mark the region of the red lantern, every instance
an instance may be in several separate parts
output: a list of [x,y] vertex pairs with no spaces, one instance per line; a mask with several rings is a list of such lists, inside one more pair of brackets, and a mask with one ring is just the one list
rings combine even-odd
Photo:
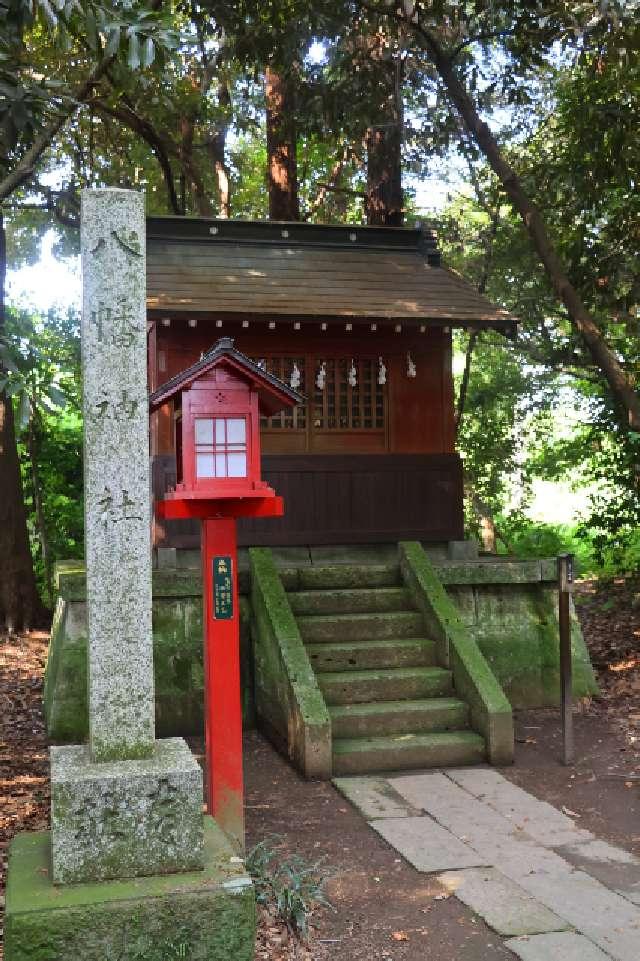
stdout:
[[284,510],[283,501],[261,477],[259,418],[298,404],[304,399],[282,381],[267,372],[233,347],[232,338],[222,338],[201,360],[163,385],[150,398],[150,413],[172,401],[176,434],[177,486],[156,504],[156,516],[167,519],[194,518],[202,519],[203,607],[205,630],[205,731],[207,766],[207,808],[225,830],[243,846],[242,728],[239,653],[236,518],[244,516],[280,516]]

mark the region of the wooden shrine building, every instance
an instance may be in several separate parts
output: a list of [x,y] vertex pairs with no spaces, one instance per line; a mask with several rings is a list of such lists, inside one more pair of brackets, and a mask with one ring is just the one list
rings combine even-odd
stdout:
[[[441,264],[434,234],[429,230],[160,217],[147,220],[147,286],[150,390],[154,390],[199,359],[222,335],[232,337],[236,347],[301,393],[307,400],[292,411],[264,419],[261,424],[264,478],[285,498],[285,517],[241,522],[239,543],[255,545],[304,545],[378,543],[409,539],[439,542],[463,538],[462,464],[455,450],[451,336],[452,327],[492,328],[511,335],[516,324],[507,312],[492,305],[459,275]],[[176,483],[176,431],[168,405],[152,415],[151,449],[154,496],[159,497]],[[155,521],[155,546],[198,547],[198,529],[187,522]]]

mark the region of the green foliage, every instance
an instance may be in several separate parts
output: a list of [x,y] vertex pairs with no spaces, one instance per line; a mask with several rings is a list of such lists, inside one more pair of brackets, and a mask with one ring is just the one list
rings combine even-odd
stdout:
[[[42,488],[42,505],[46,528],[45,532],[51,555],[51,565],[60,560],[82,558],[84,554],[84,530],[82,472],[82,422],[79,410],[68,410],[56,415],[50,415],[44,419],[39,451],[39,475]],[[23,481],[36,574],[43,596],[49,601],[44,565],[35,509],[28,449],[22,441],[19,448],[23,472]]]
[[56,560],[81,557],[83,553],[82,446],[82,424],[80,408],[80,352],[78,318],[73,312],[58,314],[52,311],[45,317],[11,309],[8,314],[4,339],[0,344],[5,372],[3,386],[14,399],[17,432],[29,531],[37,579],[44,601],[52,603],[52,570]]
[[[498,517],[498,528],[515,549],[520,539],[507,537],[516,499],[521,517],[526,513],[529,486],[535,478],[567,481],[591,491],[591,503],[576,531],[589,547],[592,568],[630,570],[640,519],[640,453],[637,434],[628,429],[624,412],[619,408],[533,256],[521,223],[512,215],[493,176],[469,156],[471,188],[455,199],[442,217],[441,235],[447,242],[447,259],[478,283],[485,283],[488,297],[510,309],[520,320],[518,339],[489,356],[476,349],[460,443],[469,479]],[[639,44],[638,24],[625,24],[607,34],[575,60],[562,59],[545,78],[547,100],[530,107],[530,133],[526,141],[512,140],[509,158],[543,212],[555,244],[568,266],[570,277],[616,355],[632,377],[640,368],[639,286],[636,266],[640,255],[637,193],[630,180],[637,144],[633,134],[639,120],[640,82],[637,59],[627,60],[620,52],[624,36],[631,50]],[[479,390],[488,437],[472,423]],[[575,409],[571,426],[567,427],[565,411]]]
[[298,856],[282,859],[277,850],[278,837],[269,837],[256,845],[246,856],[246,868],[254,880],[257,902],[266,906],[292,931],[303,937],[307,936],[310,917],[318,906],[332,907],[324,893],[324,887],[329,875],[321,860],[311,863]]
[[[177,37],[170,17],[139,1],[124,4],[87,0],[81,3],[76,0],[37,0],[33,3],[22,0],[0,0],[0,171],[9,169],[29,146],[45,122],[73,97],[73,85],[81,82],[92,68],[102,61],[120,62],[133,71],[150,67],[158,55],[162,60],[165,52],[176,45]],[[42,74],[34,62],[44,54],[56,63],[56,69]]]
[[[38,187],[44,208],[11,213],[12,258],[32,256],[35,240],[54,216],[66,226],[65,243],[72,244],[78,186],[118,184],[145,188],[149,213],[177,212],[207,216],[220,213],[219,169],[223,167],[230,180],[232,216],[265,218],[267,212],[262,75],[267,62],[295,80],[299,191],[303,218],[319,222],[357,222],[363,218],[362,193],[366,161],[362,138],[368,125],[386,124],[390,107],[404,107],[403,158],[405,169],[419,176],[454,149],[468,167],[468,185],[438,219],[446,260],[521,319],[517,343],[483,334],[475,346],[459,441],[468,485],[492,511],[504,536],[517,551],[552,553],[570,537],[585,541],[585,564],[627,568],[637,562],[640,519],[640,448],[552,289],[503,190],[480,161],[476,146],[465,140],[424,48],[424,31],[432,31],[447,50],[455,52],[456,68],[482,113],[499,132],[505,153],[542,211],[572,281],[625,368],[632,374],[640,369],[639,195],[634,177],[640,161],[640,48],[639,0],[535,0],[509,0],[501,5],[447,0],[395,5],[289,0],[194,5],[182,0],[169,15],[154,11],[142,0],[124,4],[107,0],[0,0],[0,172],[17,163],[46,120],[69,107],[71,93],[101,59],[113,56],[109,74],[94,87],[90,107],[77,112],[50,150],[51,163],[65,181],[61,191]],[[50,320],[14,338],[6,386],[15,398],[34,546],[43,578],[42,540],[50,542],[52,555],[78,553],[81,535],[80,442],[76,333],[51,332]],[[527,527],[526,510],[534,479],[569,479],[594,489],[590,509],[578,530]],[[36,517],[33,450],[37,449],[46,530]],[[564,431],[560,412],[568,404],[579,409],[581,422]],[[313,64],[307,54],[312,41],[322,41],[325,56]],[[461,332],[454,346],[463,355],[470,338]]]
[[529,558],[543,558],[554,557],[561,553],[572,553],[575,557],[575,570],[578,575],[587,575],[598,570],[591,541],[582,533],[577,525],[555,525],[538,521],[533,522],[521,515],[512,515],[505,517],[499,516],[498,521],[500,528],[505,534],[513,551],[518,557]]
[[474,351],[474,359],[465,407],[466,411],[458,437],[458,446],[463,456],[467,480],[484,501],[496,510],[507,497],[510,480],[519,469],[517,459],[520,452],[523,426],[527,413],[527,402],[533,403],[527,376],[514,353],[501,335],[487,333],[479,342]]

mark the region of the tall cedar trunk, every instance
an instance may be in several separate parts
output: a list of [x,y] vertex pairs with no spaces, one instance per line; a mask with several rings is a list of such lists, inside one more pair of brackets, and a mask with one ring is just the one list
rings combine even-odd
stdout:
[[265,93],[268,166],[267,170],[269,205],[269,216],[272,220],[295,221],[300,219],[297,176],[295,105],[294,87],[291,77],[287,77],[268,65],[265,72]]
[[[37,590],[29,541],[21,475],[17,450],[12,400],[0,390],[0,630],[16,631],[31,628],[42,616],[42,609]],[[5,315],[6,241],[2,213],[0,209],[0,334],[4,331]]]
[[[194,126],[193,120],[188,117],[181,117],[180,124],[181,140],[180,145],[180,160],[185,179],[191,184],[193,200],[197,215],[201,217],[211,217],[213,213],[212,205],[205,189],[202,179],[195,163],[193,154]],[[183,198],[183,211],[186,202]]]
[[[225,159],[225,155],[228,123],[221,121],[209,145],[209,151],[215,173],[218,190],[218,217],[227,218],[231,217],[230,176],[229,169]],[[218,106],[227,112],[231,106],[230,93],[226,83],[222,80],[218,87]]]
[[375,64],[375,75],[377,82],[374,87],[380,91],[379,124],[368,128],[365,138],[367,161],[366,213],[368,225],[403,226],[403,200],[401,155],[403,131],[402,62],[397,58],[391,60],[384,58],[383,38],[377,35],[372,40],[371,57]]
[[39,469],[41,438],[41,428],[39,419],[36,415],[32,414],[28,430],[27,441],[30,464],[31,480],[33,496],[33,503],[38,537],[40,544],[48,602],[53,603],[53,575],[42,492],[42,486]]
[[615,399],[627,414],[629,425],[635,430],[640,430],[640,398],[631,379],[606,343],[601,331],[588,312],[578,292],[571,283],[549,236],[543,220],[537,208],[529,199],[517,174],[504,158],[497,142],[486,123],[482,121],[469,95],[455,72],[451,59],[443,50],[438,42],[428,31],[420,29],[433,63],[466,127],[499,179],[521,218],[557,296],[564,304],[573,325],[581,336],[595,363],[604,376]]

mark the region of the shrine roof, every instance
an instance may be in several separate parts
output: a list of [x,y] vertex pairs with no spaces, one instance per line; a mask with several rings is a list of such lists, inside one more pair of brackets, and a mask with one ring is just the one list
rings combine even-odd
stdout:
[[425,228],[399,228],[170,217],[147,218],[147,304],[150,314],[157,317],[187,314],[192,317],[239,313],[304,318],[384,318],[456,326],[492,327],[511,333],[517,321],[509,312],[491,303],[456,272],[441,263],[435,232]]
[[152,413],[177,394],[186,389],[196,380],[221,364],[225,364],[233,369],[242,377],[251,381],[257,389],[261,411],[270,416],[286,407],[292,407],[304,401],[303,396],[234,347],[234,339],[222,336],[211,350],[206,353],[194,364],[169,380],[149,396],[149,408]]

